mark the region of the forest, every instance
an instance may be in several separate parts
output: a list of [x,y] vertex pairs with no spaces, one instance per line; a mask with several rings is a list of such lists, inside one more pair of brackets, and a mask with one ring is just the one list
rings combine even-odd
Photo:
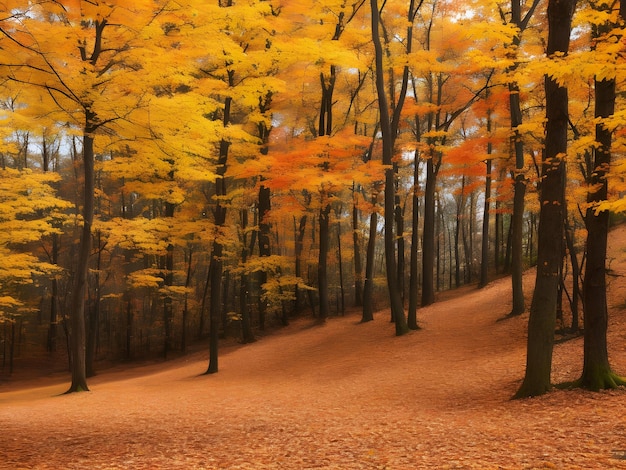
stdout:
[[[10,375],[23,359],[51,357],[72,371],[69,392],[84,391],[100,363],[176,357],[200,341],[209,351],[208,375],[218,372],[219,341],[228,336],[250,344],[267,329],[286,325],[297,316],[311,315],[319,324],[356,306],[364,323],[386,308],[397,337],[421,328],[420,308],[434,304],[441,292],[469,285],[483,288],[496,278],[510,275],[511,318],[529,312],[526,374],[516,397],[539,396],[552,388],[551,367],[555,332],[584,335],[584,368],[575,385],[594,390],[619,387],[625,383],[610,367],[607,349],[607,233],[626,211],[624,150],[626,143],[624,3],[610,0],[474,0],[460,3],[449,0],[243,0],[31,1],[0,0],[0,329],[2,373]],[[522,287],[523,272],[537,265],[533,298],[526,302]]]

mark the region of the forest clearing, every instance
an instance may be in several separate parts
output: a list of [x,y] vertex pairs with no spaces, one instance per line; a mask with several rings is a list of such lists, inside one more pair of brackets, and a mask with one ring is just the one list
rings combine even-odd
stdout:
[[[0,386],[1,468],[58,469],[160,468],[199,469],[432,469],[447,468],[508,469],[556,468],[561,469],[626,468],[626,398],[623,390],[592,392],[581,390],[557,390],[538,398],[510,400],[523,377],[527,315],[500,321],[510,310],[510,283],[505,277],[479,290],[464,288],[463,294],[419,310],[422,329],[396,338],[387,311],[378,312],[372,322],[360,324],[358,313],[331,318],[323,326],[306,317],[255,343],[223,352],[221,373],[205,376],[206,353],[200,353],[166,363],[105,373],[91,379],[91,392],[65,395],[67,377],[49,378]],[[626,227],[620,226],[609,237],[611,280],[609,291],[610,324],[608,337],[612,365],[617,372],[626,372],[626,278]],[[582,373],[582,336],[554,346],[553,383],[575,380]],[[525,273],[525,292],[532,291],[533,272]]]

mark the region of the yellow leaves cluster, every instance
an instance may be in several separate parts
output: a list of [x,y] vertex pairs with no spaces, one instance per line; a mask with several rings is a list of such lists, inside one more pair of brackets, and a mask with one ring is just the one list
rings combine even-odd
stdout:
[[55,197],[50,183],[58,180],[58,175],[38,174],[28,170],[21,171],[3,168],[0,173],[0,315],[21,305],[21,301],[13,295],[12,286],[19,284],[31,284],[37,276],[49,275],[59,271],[58,267],[41,261],[35,256],[19,247],[38,240],[51,233],[60,231],[54,223],[53,216],[62,217],[62,211],[70,207],[70,204]]

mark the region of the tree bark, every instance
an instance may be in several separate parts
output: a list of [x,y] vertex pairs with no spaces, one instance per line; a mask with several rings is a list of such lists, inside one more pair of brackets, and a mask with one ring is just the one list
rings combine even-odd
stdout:
[[[590,190],[587,195],[588,207],[585,218],[587,233],[587,259],[583,287],[583,294],[585,311],[584,318],[584,361],[582,374],[579,381],[581,386],[596,391],[602,389],[615,388],[620,385],[625,385],[626,381],[613,372],[609,364],[607,342],[608,312],[607,301],[606,266],[607,241],[609,225],[609,214],[608,210],[596,211],[595,204],[608,198],[608,187],[607,176],[611,162],[612,131],[602,122],[598,122],[595,129],[597,145],[589,184]],[[595,118],[607,118],[614,114],[616,94],[616,79],[595,80]],[[599,38],[615,25],[606,24],[597,27],[592,36]],[[626,9],[623,0],[620,5],[620,14],[623,20]]]
[[434,275],[435,235],[435,198],[436,176],[436,168],[433,161],[434,155],[432,150],[430,156],[426,162],[426,177],[424,199],[424,216],[422,250],[422,293],[421,306],[427,306],[433,304],[435,300]]
[[377,93],[380,112],[380,116],[383,150],[383,164],[387,166],[385,173],[384,206],[385,210],[385,226],[384,237],[386,272],[391,312],[395,323],[396,335],[405,334],[408,330],[402,299],[397,277],[396,248],[396,242],[394,234],[395,184],[395,175],[392,164],[394,137],[389,115],[389,108],[385,90],[386,90],[383,69],[383,55],[379,29],[380,20],[377,0],[371,0],[371,16],[372,38],[374,43],[376,68],[375,72]]
[[[378,217],[376,210],[374,210],[370,216],[369,235],[366,253],[366,258],[365,279],[363,295],[363,306],[361,322],[366,322],[374,320],[373,313],[373,285],[374,281],[373,277],[375,260],[375,253]],[[376,204],[377,194],[372,195],[372,202],[373,206]]]
[[418,260],[419,260],[418,252],[419,240],[419,199],[418,195],[419,181],[419,166],[418,151],[416,150],[414,156],[414,168],[412,198],[412,228],[411,241],[410,264],[409,287],[409,296],[407,316],[408,327],[413,330],[420,329],[417,319],[419,280]]
[[[225,179],[230,141],[221,140],[217,169],[217,178],[215,184],[215,190],[217,199],[214,211],[214,222],[217,232],[213,244],[208,272],[210,289],[209,318],[210,331],[209,348],[209,363],[206,374],[218,373],[219,333],[218,328],[222,305],[221,293],[222,289],[223,253],[223,245],[220,240],[221,230],[225,226],[226,214],[226,208],[222,203],[222,197],[226,195],[226,183]],[[223,124],[225,128],[230,122],[230,116],[232,97],[226,97],[224,107]],[[233,86],[233,73],[229,71],[229,83]]]
[[356,203],[357,191],[356,185],[353,183],[353,196],[352,219],[352,230],[353,242],[355,282],[354,292],[355,296],[354,305],[357,307],[363,307],[363,269],[361,257],[361,240],[359,236],[359,210]]
[[[551,389],[551,370],[560,264],[562,253],[564,223],[565,187],[565,155],[567,151],[568,109],[568,89],[560,86],[553,78],[545,76],[546,104],[546,122],[545,151],[542,162],[541,204],[538,239],[538,262],[535,287],[531,305],[528,332],[526,374],[523,382],[516,394],[517,398],[540,395]],[[550,0],[548,6],[548,18],[549,28],[547,52],[548,58],[558,52],[566,54],[569,47],[572,17],[577,0]]]
[[[512,139],[515,155],[514,194],[513,213],[511,221],[511,244],[507,246],[507,253],[510,248],[511,257],[512,309],[508,316],[514,316],[522,314],[525,310],[525,302],[522,283],[523,267],[523,223],[525,207],[526,179],[523,173],[524,169],[524,150],[522,138],[519,127],[522,123],[522,117],[520,101],[520,90],[516,81],[508,84],[509,92],[509,97],[511,128],[513,132]],[[534,0],[526,15],[522,19],[521,4],[520,0],[511,0],[511,22],[517,27],[519,32],[513,41],[513,46],[516,51],[521,42],[521,34],[526,28],[540,0]],[[517,61],[511,68],[513,72],[518,66]]]
[[86,122],[83,135],[83,172],[84,176],[83,191],[84,189],[82,214],[83,220],[83,226],[80,239],[78,258],[72,289],[70,319],[71,332],[70,339],[71,375],[71,384],[66,393],[88,391],[86,371],[86,333],[85,310],[85,297],[91,247],[91,231],[93,222],[95,198],[94,141],[93,133],[97,130],[94,122],[96,118],[95,113],[88,109],[86,113]]
[[319,236],[318,278],[319,310],[319,321],[323,322],[328,318],[330,309],[329,302],[328,277],[327,272],[327,264],[329,244],[329,229],[330,205],[326,204],[320,209],[319,225],[320,229]]
[[[493,149],[492,143],[488,141],[487,148],[487,158],[485,161],[486,166],[485,185],[484,202],[482,228],[481,251],[481,261],[479,285],[480,288],[485,287],[489,281],[489,245],[490,223],[491,190],[492,182],[492,161],[491,157]],[[492,128],[491,121],[491,110],[488,110],[487,123],[487,131],[490,135]]]

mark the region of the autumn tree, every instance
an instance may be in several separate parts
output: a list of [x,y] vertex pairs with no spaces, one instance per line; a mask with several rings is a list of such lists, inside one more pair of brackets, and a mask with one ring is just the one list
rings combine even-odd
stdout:
[[[511,138],[515,156],[514,196],[511,235],[511,251],[512,255],[511,268],[511,274],[513,305],[510,315],[519,315],[525,311],[525,301],[522,285],[523,259],[523,235],[524,203],[527,183],[524,172],[525,162],[524,145],[520,128],[523,122],[523,117],[520,99],[520,84],[514,80],[508,82],[509,95],[510,125],[512,132]],[[511,64],[508,71],[512,75],[517,71],[520,65],[519,50],[522,43],[522,35],[527,28],[540,0],[533,0],[528,8],[524,13],[522,1],[518,0],[511,0],[509,18],[501,9],[501,16],[504,22],[515,26],[517,31],[512,40],[510,47],[510,56]]]
[[[568,92],[566,87],[551,71],[545,74],[546,108],[545,150],[542,160],[542,176],[540,198],[541,203],[539,228],[537,272],[529,319],[526,370],[524,380],[515,396],[519,398],[544,394],[552,387],[550,381],[556,310],[557,293],[559,284],[564,222],[565,186],[565,162],[568,146]],[[546,54],[550,64],[562,65],[563,57],[567,55],[569,47],[572,18],[576,4],[576,0],[550,0],[548,6],[548,18],[549,28]]]
[[587,256],[583,289],[583,296],[585,309],[584,322],[584,363],[579,385],[594,390],[613,388],[626,384],[626,380],[620,377],[612,371],[609,362],[606,337],[608,322],[606,271],[607,243],[609,224],[609,210],[598,205],[609,199],[608,176],[611,167],[612,153],[613,125],[610,121],[615,112],[616,90],[616,76],[615,67],[617,56],[610,46],[623,40],[622,24],[626,17],[626,2],[620,1],[618,19],[614,19],[616,13],[607,3],[592,3],[592,8],[597,9],[611,17],[593,25],[592,38],[597,44],[593,52],[599,58],[597,72],[594,78],[595,104],[595,146],[593,150],[593,162],[589,172],[590,176],[585,223],[588,232],[586,244]]
[[[375,76],[379,110],[382,141],[382,162],[385,166],[384,209],[385,224],[384,241],[387,283],[392,317],[395,323],[396,335],[401,335],[408,332],[407,320],[404,312],[403,297],[400,288],[401,284],[398,279],[398,271],[396,253],[396,242],[394,232],[394,219],[396,215],[396,175],[393,164],[394,149],[398,133],[399,123],[408,87],[409,73],[408,64],[403,67],[400,90],[396,101],[392,101],[392,109],[387,95],[388,85],[385,79],[384,57],[380,31],[381,23],[381,13],[376,0],[372,0],[370,4],[371,8],[371,27],[375,53]],[[411,1],[408,7],[408,19],[406,53],[411,53],[413,21],[421,4]]]
[[[491,73],[484,74],[486,67],[473,62],[464,55],[476,39],[469,36],[468,31],[460,22],[453,21],[454,10],[450,4],[434,1],[428,5],[429,9],[422,8],[420,19],[422,23],[421,34],[416,40],[421,47],[409,56],[409,64],[414,85],[413,92],[417,98],[411,112],[415,116],[420,117],[416,121],[420,127],[419,132],[414,131],[420,140],[414,145],[420,150],[420,157],[425,161],[424,174],[422,253],[422,290],[421,305],[425,306],[435,302],[435,268],[436,252],[435,233],[437,221],[436,217],[437,181],[438,174],[444,163],[444,151],[455,129],[453,127],[458,118],[468,111],[474,103],[480,99],[490,82]],[[445,35],[435,35],[435,28],[447,31]]]
[[[83,171],[84,196],[82,208],[83,229],[72,291],[71,323],[72,355],[72,383],[68,392],[87,390],[85,366],[85,293],[91,244],[91,230],[94,206],[94,141],[97,131],[120,116],[114,111],[105,107],[101,93],[106,88],[109,100],[111,91],[116,94],[120,91],[112,78],[119,69],[128,39],[117,25],[122,23],[117,16],[120,12],[116,5],[101,8],[81,1],[66,7],[60,4],[36,4],[26,9],[14,8],[5,10],[15,12],[12,16],[3,20],[2,28],[4,48],[3,62],[8,72],[8,78],[16,83],[37,88],[41,94],[60,115],[60,119],[69,120],[82,131]],[[105,39],[104,30],[114,30],[115,34]],[[59,38],[66,38],[64,44],[59,44]]]

